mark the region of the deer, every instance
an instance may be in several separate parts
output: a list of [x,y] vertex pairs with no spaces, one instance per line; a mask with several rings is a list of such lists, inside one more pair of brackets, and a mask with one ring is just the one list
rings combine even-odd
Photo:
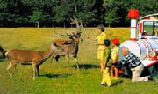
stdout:
[[77,68],[79,69],[79,67],[77,57],[78,52],[79,48],[79,44],[81,39],[81,32],[82,34],[81,29],[82,25],[83,27],[82,22],[80,25],[76,17],[74,17],[74,19],[71,18],[72,23],[70,24],[76,24],[76,32],[72,32],[72,34],[67,34],[67,35],[69,38],[65,40],[59,39],[54,40],[54,42],[52,44],[57,48],[55,52],[55,56],[54,57],[57,62],[61,56],[65,56],[67,60],[67,67],[69,66],[69,62],[70,56],[73,56],[75,59],[75,63]]
[[12,76],[11,69],[13,68],[17,68],[16,67],[17,64],[26,65],[32,65],[33,74],[32,76],[34,81],[35,77],[35,76],[39,76],[39,66],[45,62],[54,52],[56,48],[52,43],[51,46],[45,51],[40,51],[24,50],[14,49],[6,52],[5,54],[8,59],[10,62],[8,67],[7,68],[8,71],[10,75],[11,78]]

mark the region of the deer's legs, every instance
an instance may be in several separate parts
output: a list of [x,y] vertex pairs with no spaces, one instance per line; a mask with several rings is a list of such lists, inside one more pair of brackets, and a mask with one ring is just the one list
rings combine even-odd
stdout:
[[39,65],[36,66],[37,72],[37,76],[39,76]]
[[77,58],[75,56],[75,63],[77,68],[79,69],[78,62]]
[[35,79],[36,73],[36,65],[32,63],[33,73],[33,81]]
[[78,63],[77,54],[76,54],[73,56],[75,60],[76,67],[79,69]]
[[67,69],[69,66],[69,55],[66,55],[67,63]]
[[8,68],[7,66],[7,68],[8,74],[9,72],[10,77],[12,77],[11,68],[12,65],[10,61]]
[[10,71],[11,66],[12,66],[11,62],[9,62],[9,66],[7,67],[7,71]]
[[12,77],[11,69],[16,67],[16,63],[12,62],[10,62],[9,66],[7,68],[8,74],[9,72],[10,77]]

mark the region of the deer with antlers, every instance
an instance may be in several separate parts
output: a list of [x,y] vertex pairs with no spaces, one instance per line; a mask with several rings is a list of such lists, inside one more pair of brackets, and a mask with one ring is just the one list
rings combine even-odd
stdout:
[[80,24],[76,17],[74,17],[74,19],[71,18],[72,23],[70,24],[76,24],[76,32],[72,32],[72,34],[67,34],[68,37],[70,37],[66,40],[58,39],[53,42],[53,43],[58,50],[55,51],[55,54],[57,55],[54,56],[57,62],[61,55],[62,56],[66,56],[67,62],[67,68],[69,65],[69,60],[70,56],[73,56],[75,59],[75,63],[77,68],[79,69],[77,57],[78,52],[79,48],[79,44],[81,37],[81,32],[82,34],[81,29],[82,25],[83,26],[81,22]]

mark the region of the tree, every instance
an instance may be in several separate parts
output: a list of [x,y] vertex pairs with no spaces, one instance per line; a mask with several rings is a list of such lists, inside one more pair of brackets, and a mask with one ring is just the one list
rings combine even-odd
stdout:
[[68,19],[72,16],[71,11],[73,10],[71,6],[71,0],[62,0],[59,2],[57,2],[57,5],[54,9],[55,13],[54,18],[57,23],[64,25],[64,28],[67,23],[68,23]]
[[118,23],[119,21],[118,22],[119,18],[117,15],[116,10],[117,9],[108,9],[110,10],[106,11],[105,18],[105,23],[108,24],[108,27],[111,27],[111,24]]
[[105,10],[106,11],[104,19],[105,19],[105,23],[108,24],[109,28],[111,25],[117,26],[118,23],[120,26],[126,23],[126,18],[128,13],[127,8],[128,10],[128,3],[129,5],[128,0],[116,0],[118,1],[114,0],[104,0],[104,4]]
[[158,11],[158,5],[157,0],[137,0],[139,1],[133,0],[134,1],[130,0],[132,1],[130,3],[132,8],[135,8],[140,10],[141,16],[145,16],[149,14],[157,13]]
[[74,16],[75,16],[81,20],[85,26],[89,24],[89,23],[93,23],[92,17],[93,19],[95,16],[94,11],[93,13],[93,8],[95,4],[95,0],[79,0],[74,3],[75,4],[74,7],[76,8],[75,11]]
[[[8,6],[11,7],[15,6],[15,5],[12,1],[10,2],[4,0],[0,0],[0,26],[2,26],[9,25],[7,26],[11,25],[12,22],[13,24],[13,18],[16,18],[13,16],[17,16],[15,14],[11,13],[10,12],[10,8],[9,10]],[[11,6],[9,6],[10,4]],[[11,5],[11,4],[12,4],[13,5]]]
[[85,26],[95,26],[98,24],[104,24],[110,26],[129,26],[130,22],[130,20],[127,16],[128,12],[131,8],[135,8],[140,10],[141,17],[149,14],[156,13],[158,10],[158,5],[157,0],[0,0],[0,27],[5,26],[10,26],[8,27],[17,26],[31,26],[35,24],[38,26],[53,26],[49,24],[53,24],[59,26],[70,26],[70,18],[74,17],[74,16],[81,20]]
[[[37,27],[42,26],[46,26],[49,22],[49,25],[51,21],[52,22],[51,20],[53,19],[52,16],[53,13],[54,15],[53,10],[53,6],[56,5],[56,0],[22,0],[23,4],[26,6],[29,11],[27,11],[28,15],[27,13],[28,18],[30,18],[29,22],[32,23],[34,23]],[[42,24],[39,23],[43,22],[42,23]]]
[[42,11],[35,10],[35,12],[34,10],[32,16],[29,17],[32,19],[30,19],[32,23],[37,24],[38,29],[40,25],[40,22],[44,21],[46,16],[44,15]]
[[95,25],[95,26],[99,24],[104,24],[105,22],[104,18],[105,14],[104,0],[96,0],[95,5],[93,7],[93,12],[95,15],[92,20],[93,20],[93,21]]

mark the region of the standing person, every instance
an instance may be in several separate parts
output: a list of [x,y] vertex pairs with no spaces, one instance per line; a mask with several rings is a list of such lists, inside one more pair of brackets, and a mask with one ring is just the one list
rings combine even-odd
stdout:
[[104,25],[98,25],[96,30],[99,34],[96,39],[97,41],[98,46],[97,51],[97,58],[99,61],[101,68],[101,73],[103,71],[104,63],[104,57],[103,59],[104,55],[104,51],[105,47],[104,44],[104,40],[107,39],[107,36],[104,31]]
[[121,63],[123,64],[127,64],[130,69],[131,69],[132,73],[132,80],[133,82],[138,81],[148,81],[148,77],[140,77],[140,75],[142,71],[144,68],[144,67],[139,58],[128,50],[128,48],[124,47],[122,49],[122,55],[125,56],[125,60],[122,60]]
[[110,65],[111,67],[110,60],[111,55],[110,57],[111,53],[110,44],[110,40],[106,39],[107,40],[104,40],[105,49],[104,50],[104,55],[103,56],[104,60],[103,58],[104,61],[102,65],[102,73],[103,77],[102,80],[101,85],[110,87],[112,84],[110,76]]
[[111,76],[111,78],[118,79],[118,70],[119,72],[118,67],[118,55],[119,51],[118,53],[119,49],[118,47],[120,43],[119,40],[120,39],[115,38],[111,40],[112,44],[111,58],[112,65],[111,66],[110,72]]

